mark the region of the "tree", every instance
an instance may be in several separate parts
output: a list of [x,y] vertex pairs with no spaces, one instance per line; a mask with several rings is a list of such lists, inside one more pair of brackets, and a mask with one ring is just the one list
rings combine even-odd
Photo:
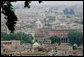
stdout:
[[76,32],[69,32],[68,36],[69,40],[69,42],[71,45],[76,44],[79,46],[83,44],[83,33],[78,31],[74,31]]
[[7,34],[3,32],[1,32],[1,40],[4,40],[7,36]]
[[75,14],[74,10],[72,8],[69,13],[70,14],[72,15]]
[[4,40],[2,41],[7,40],[20,40],[22,44],[23,43],[32,43],[33,37],[31,34],[25,34],[21,32],[17,33],[5,34],[7,33],[1,32],[1,40]]
[[75,13],[73,9],[72,9],[69,11],[66,7],[63,11],[65,15],[74,15]]
[[[1,13],[2,13],[6,16],[4,18],[7,20],[6,25],[11,32],[12,33],[13,33],[15,29],[15,25],[18,18],[17,17],[15,14],[16,13],[12,10],[14,9],[12,4],[10,3],[13,2],[18,2],[16,1],[1,1]],[[30,8],[30,5],[31,1],[25,1],[24,3],[24,7],[26,7]],[[43,1],[38,1],[40,3]]]
[[59,46],[61,43],[60,39],[62,38],[56,36],[52,36],[50,37],[51,43],[51,44],[58,43]]
[[69,13],[68,9],[66,7],[63,11],[65,15],[68,15]]
[[79,21],[78,20],[74,22],[76,23],[83,24],[83,20]]
[[73,50],[76,50],[78,48],[75,46],[73,46]]

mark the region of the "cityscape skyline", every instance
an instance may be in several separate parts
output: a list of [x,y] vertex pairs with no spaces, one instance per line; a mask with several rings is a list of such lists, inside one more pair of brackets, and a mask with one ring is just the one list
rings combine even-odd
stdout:
[[[31,4],[30,8],[26,8],[24,7],[25,5],[23,1],[13,2],[8,2],[11,3],[13,5],[12,8],[13,9],[8,8],[9,5],[7,0],[5,3],[2,0],[4,6],[2,6],[1,11],[2,12],[1,15],[1,56],[83,56],[83,2],[81,1],[49,1],[41,1],[43,2],[39,4],[38,0],[30,3]],[[15,26],[14,24],[14,29],[15,29],[13,33],[11,33],[11,31],[9,27],[13,26],[11,22],[7,22],[10,21],[16,20],[15,15],[17,18],[17,20]],[[10,9],[10,11],[8,10],[9,9]],[[15,14],[14,16],[12,15]]]

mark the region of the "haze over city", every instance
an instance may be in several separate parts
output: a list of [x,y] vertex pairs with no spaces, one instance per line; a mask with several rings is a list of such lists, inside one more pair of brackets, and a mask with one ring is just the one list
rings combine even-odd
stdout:
[[[31,1],[31,5],[70,5],[68,6],[73,5],[78,5],[76,4],[80,5],[83,5],[83,1],[41,1],[43,2],[39,4],[38,1]],[[17,4],[24,4],[24,1],[18,1],[17,3],[13,3],[14,5]]]
[[[19,1],[17,2],[12,2],[13,6],[12,10],[11,10],[8,12],[9,11],[5,10],[8,15],[9,19],[6,19],[7,16],[4,15],[4,13],[1,13],[1,52],[2,56],[33,56],[83,56],[83,1],[42,1],[42,3],[38,3],[38,1],[33,1],[29,4],[31,4],[30,8],[24,7],[24,2],[26,1]],[[6,21],[10,21],[11,19],[16,20],[15,19],[15,18],[13,19],[13,15],[15,13],[15,14],[17,16],[17,20],[14,29],[15,27],[15,29],[14,33],[9,33],[11,32],[7,26],[7,24],[10,25],[9,28],[11,25],[12,22],[8,23],[6,23]],[[3,8],[2,6],[2,12],[4,7],[5,9],[6,4]],[[12,11],[13,14],[9,13]],[[7,10],[7,7],[6,8]],[[14,13],[13,12],[14,10]]]

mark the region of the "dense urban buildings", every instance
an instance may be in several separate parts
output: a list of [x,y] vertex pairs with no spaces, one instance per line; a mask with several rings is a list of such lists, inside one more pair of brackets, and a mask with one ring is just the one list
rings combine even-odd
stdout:
[[[58,56],[83,56],[83,45],[79,46],[77,50],[73,50],[73,47],[69,45],[69,40],[68,36],[69,32],[71,32],[78,31],[83,33],[83,5],[69,5],[71,6],[65,5],[42,5],[40,6],[36,5],[32,5],[30,9],[26,8],[21,7],[23,6],[18,7],[20,5],[16,5],[18,6],[13,8],[15,9],[14,10],[18,18],[18,20],[15,27],[15,31],[14,33],[22,32],[26,34],[32,34],[33,38],[32,42],[33,42],[32,44],[28,43],[25,43],[21,44],[21,41],[17,40],[13,40],[3,41],[2,39],[1,44],[1,53],[9,55],[13,54],[11,55],[16,56],[55,56],[53,55]],[[6,32],[4,33],[10,34],[10,32],[5,24],[6,22],[5,18],[4,20],[4,16],[5,15],[1,14],[1,32]],[[51,41],[49,37],[50,37],[53,36],[60,37],[61,44],[59,46],[57,43],[51,44]]]

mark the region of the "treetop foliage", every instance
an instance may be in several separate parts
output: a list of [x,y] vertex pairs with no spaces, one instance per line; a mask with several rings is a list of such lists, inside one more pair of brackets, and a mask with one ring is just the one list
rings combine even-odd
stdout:
[[74,31],[76,32],[69,32],[68,36],[69,40],[69,42],[71,45],[76,44],[79,46],[83,44],[83,33],[78,31]]
[[50,37],[51,43],[51,44],[58,43],[59,46],[61,44],[61,40],[60,42],[61,38],[56,36],[52,36]]
[[2,32],[1,33],[1,40],[3,41],[16,40],[20,40],[22,44],[23,43],[30,43],[31,45],[33,38],[34,37],[30,34],[26,34],[21,32],[17,33],[12,34],[14,33],[9,34]]
[[[7,20],[6,25],[11,32],[12,33],[13,33],[15,29],[15,25],[17,21],[18,18],[17,17],[15,14],[15,12],[13,10],[13,4],[12,6],[11,2],[18,2],[16,1],[1,1],[1,10],[2,8],[1,13],[2,13],[6,16],[4,18]],[[31,1],[25,1],[24,3],[24,7],[26,7],[30,8],[30,5]],[[40,3],[43,1],[38,1]]]

